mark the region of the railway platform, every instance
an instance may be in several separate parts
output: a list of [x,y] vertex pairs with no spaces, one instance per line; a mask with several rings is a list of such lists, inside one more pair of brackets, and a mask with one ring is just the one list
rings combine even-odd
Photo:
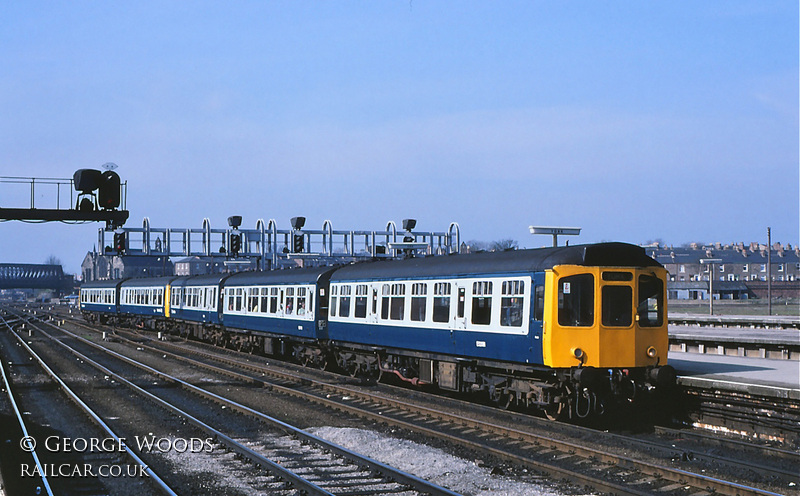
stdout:
[[685,325],[677,325],[669,324],[670,353],[677,352],[699,353],[705,355],[722,355],[734,357],[759,358],[800,361],[800,330],[792,328],[734,327]]
[[800,400],[800,362],[793,360],[785,360],[679,352],[670,351],[669,362],[677,371],[679,385],[695,386],[747,393],[776,398]]

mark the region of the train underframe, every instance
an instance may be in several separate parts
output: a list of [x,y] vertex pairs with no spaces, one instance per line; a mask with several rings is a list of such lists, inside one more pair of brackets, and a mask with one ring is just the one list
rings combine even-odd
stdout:
[[212,324],[162,319],[156,316],[99,316],[86,312],[88,321],[162,332],[235,350],[292,360],[308,367],[337,371],[370,381],[379,381],[386,377],[416,386],[432,386],[445,391],[482,396],[499,407],[523,410],[540,410],[551,420],[596,418],[625,405],[630,405],[649,395],[653,388],[668,389],[675,385],[675,372],[672,366],[600,369],[592,367],[560,368],[469,359],[397,349],[293,338],[266,332],[235,330]]

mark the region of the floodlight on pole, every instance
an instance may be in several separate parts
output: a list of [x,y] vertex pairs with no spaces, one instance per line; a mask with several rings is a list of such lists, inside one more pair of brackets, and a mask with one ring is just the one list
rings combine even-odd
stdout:
[[534,226],[529,226],[530,234],[541,234],[552,235],[553,239],[553,247],[559,246],[557,239],[558,235],[579,235],[582,228],[578,227],[556,227]]

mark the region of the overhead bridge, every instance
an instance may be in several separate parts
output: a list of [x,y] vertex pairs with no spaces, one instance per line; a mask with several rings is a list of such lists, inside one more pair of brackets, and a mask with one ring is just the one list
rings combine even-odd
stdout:
[[50,289],[59,290],[67,288],[71,285],[71,276],[64,276],[62,266],[58,265],[42,264],[0,264],[0,289]]

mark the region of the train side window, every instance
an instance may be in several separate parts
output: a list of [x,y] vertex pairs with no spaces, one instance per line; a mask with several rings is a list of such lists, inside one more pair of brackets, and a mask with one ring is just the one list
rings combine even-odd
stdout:
[[483,325],[489,325],[491,322],[491,313],[492,299],[493,283],[489,281],[473,282],[472,313],[471,320],[472,324]]
[[523,309],[525,285],[523,280],[512,280],[510,281],[503,281],[502,286],[501,313],[501,326],[506,326],[521,327],[523,322]]
[[270,313],[275,314],[278,312],[278,299],[279,289],[276,287],[271,287],[270,290]]
[[296,315],[304,315],[306,312],[307,303],[306,305],[307,293],[307,288],[297,288],[297,304]]
[[330,316],[334,317],[337,315],[338,291],[338,286],[334,285],[331,285],[330,290]]
[[260,296],[260,313],[267,313],[269,309],[269,288],[263,287],[259,290]]
[[622,327],[629,327],[632,322],[632,288],[628,286],[607,285],[602,288],[602,323],[605,326]]
[[457,318],[464,318],[465,314],[465,288],[459,286],[458,291],[457,314]]
[[366,318],[367,312],[367,296],[368,286],[365,284],[360,284],[356,286],[356,292],[354,313],[354,317],[359,318]]
[[285,315],[290,315],[294,313],[295,293],[295,288],[291,287],[285,289],[286,300],[285,301]]
[[405,284],[401,283],[391,285],[391,301],[390,318],[393,320],[401,320],[404,318],[405,296]]
[[564,277],[559,280],[558,293],[558,323],[562,326],[591,326],[594,321],[594,276],[590,274],[582,274],[572,276]]
[[382,287],[381,317],[384,321],[389,319],[390,302],[390,284],[383,284]]
[[253,287],[247,289],[247,311],[255,313],[259,311],[259,288]]
[[411,309],[411,320],[420,322],[425,321],[426,317],[427,287],[427,283],[414,283],[412,286]]
[[638,297],[637,312],[638,322],[641,327],[659,327],[663,325],[664,319],[664,289],[662,280],[656,277],[649,275],[640,275],[638,285]]
[[543,321],[544,303],[544,299],[545,289],[543,285],[535,286],[534,293],[534,320]]
[[451,283],[434,283],[433,313],[432,318],[434,322],[448,322],[450,317],[451,285]]
[[349,317],[350,313],[351,293],[351,285],[344,285],[340,287],[339,308],[339,317]]

